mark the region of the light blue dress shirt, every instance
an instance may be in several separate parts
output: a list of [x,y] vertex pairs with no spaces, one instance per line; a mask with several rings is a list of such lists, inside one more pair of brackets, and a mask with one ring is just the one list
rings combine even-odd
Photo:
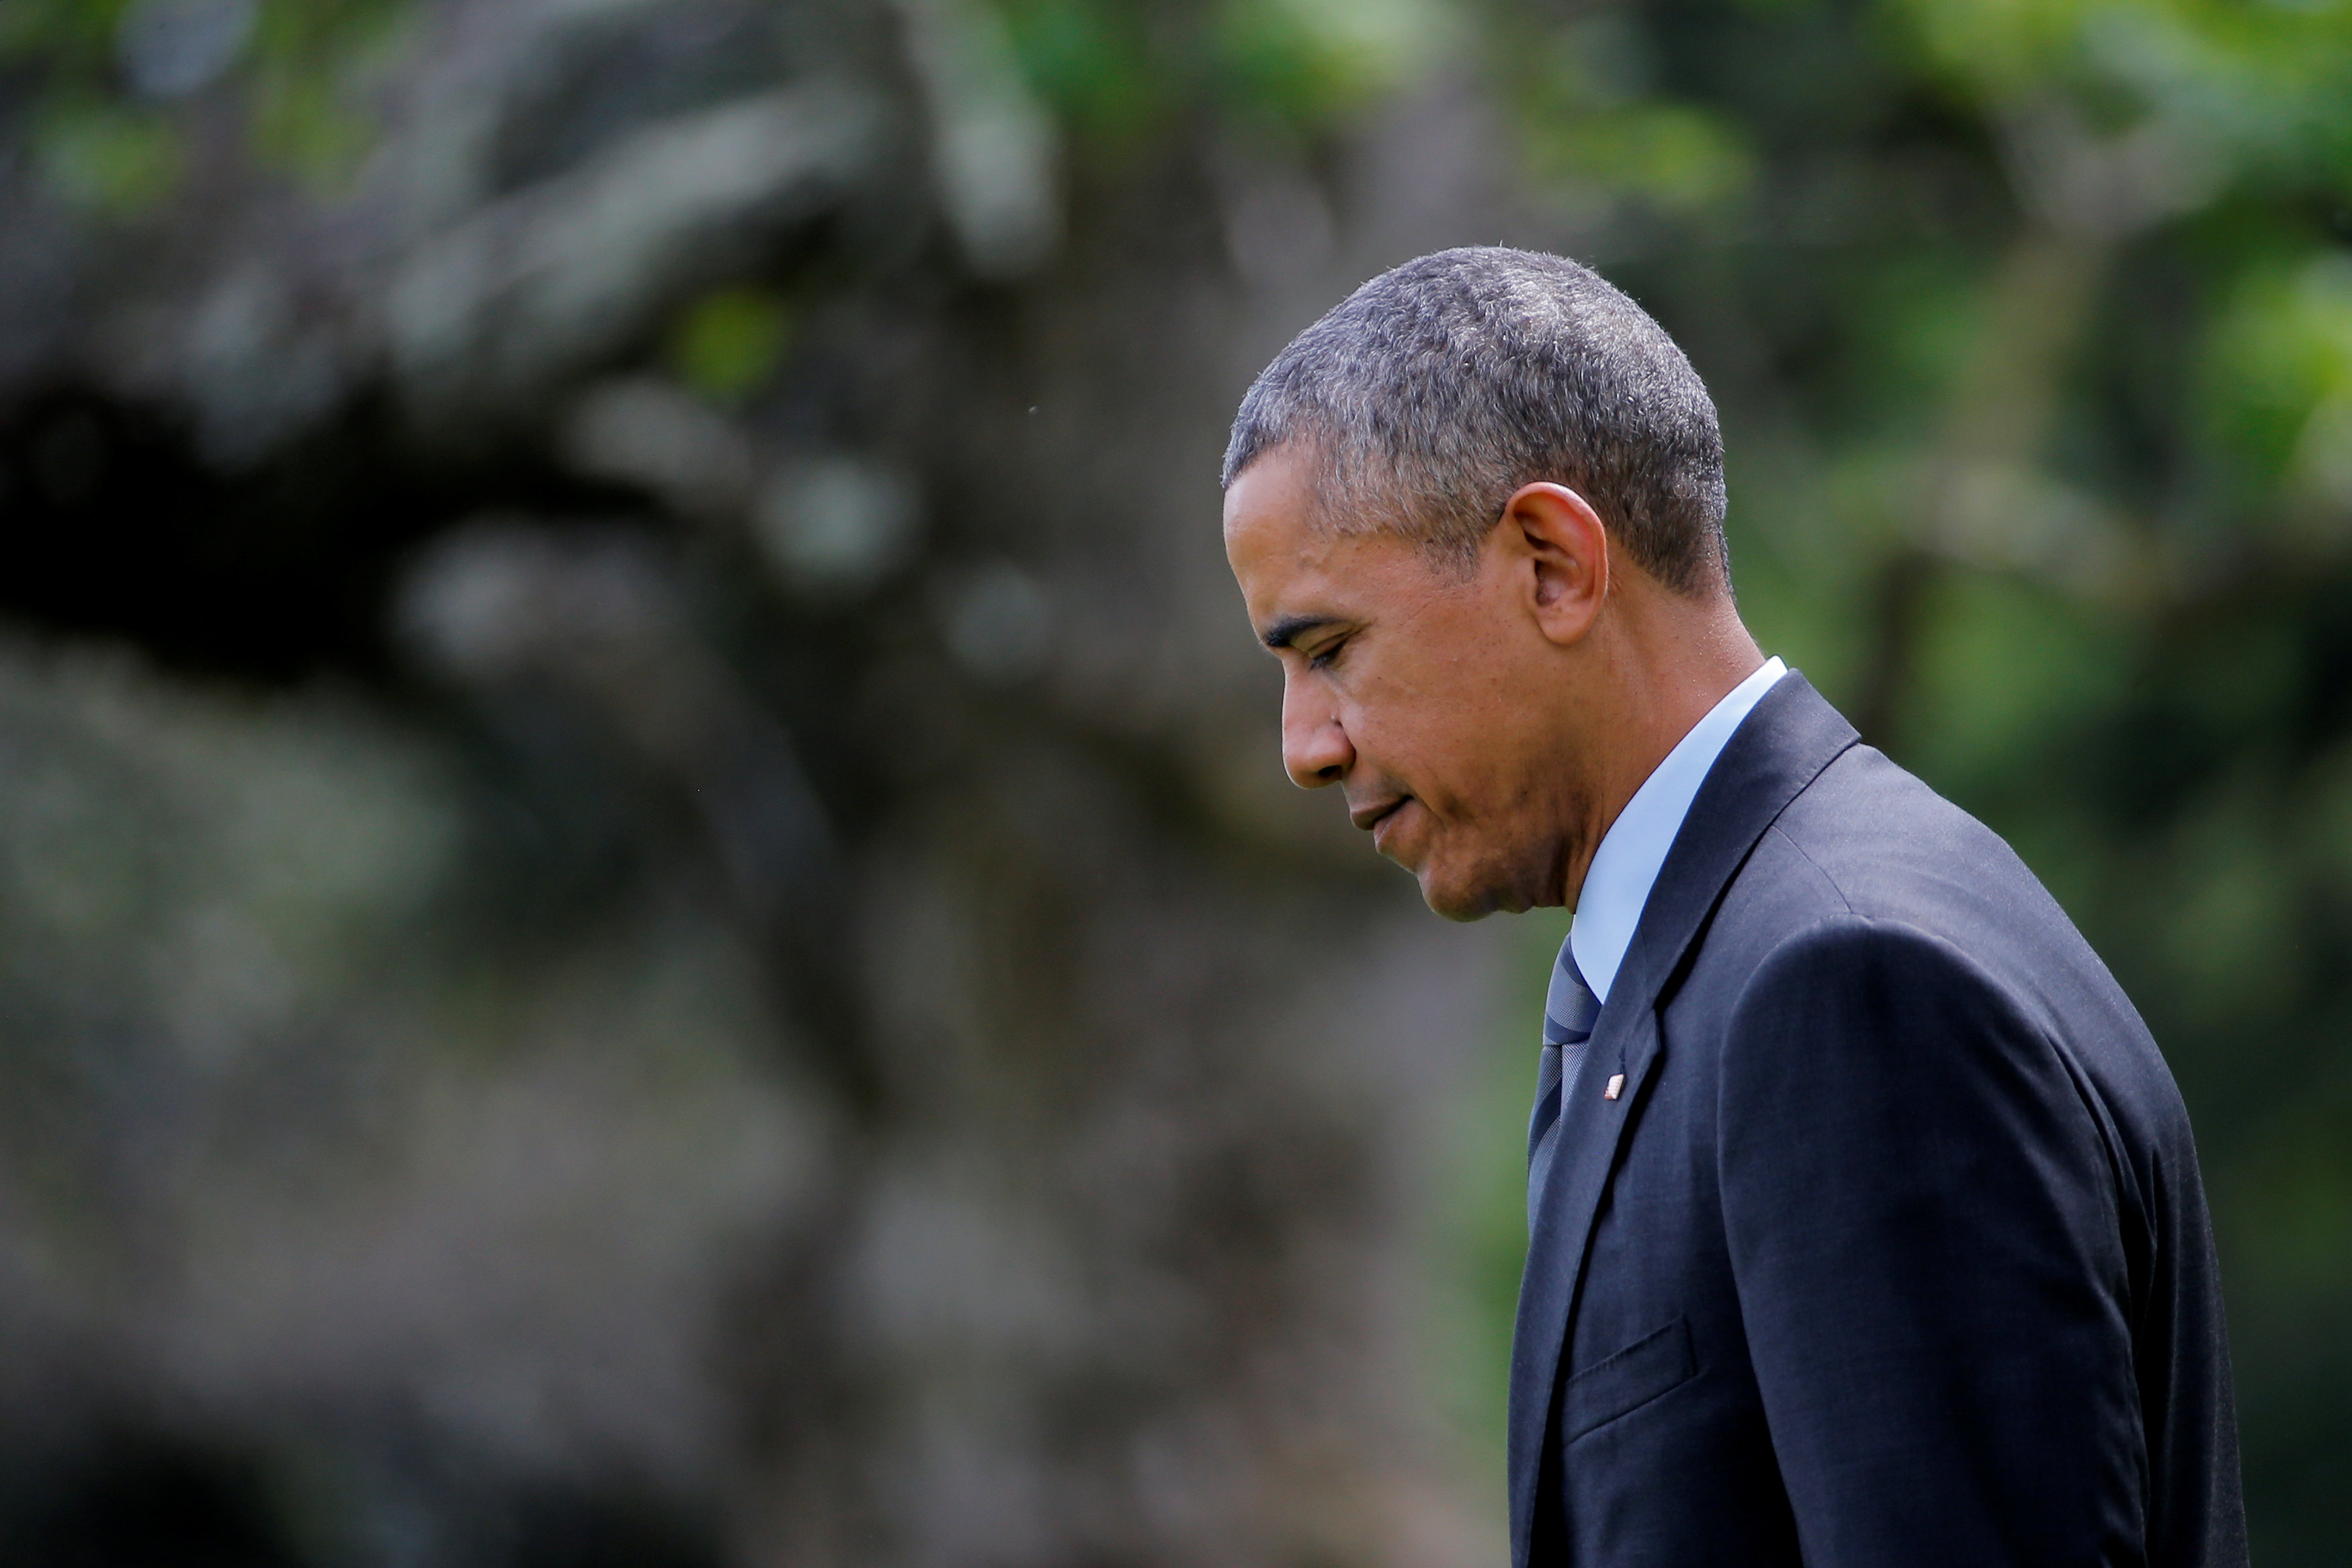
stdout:
[[1632,797],[1604,835],[1588,871],[1571,925],[1570,946],[1587,986],[1605,1004],[1651,891],[1701,785],[1735,730],[1766,692],[1787,673],[1783,661],[1774,656],[1722,698],[1674,747]]

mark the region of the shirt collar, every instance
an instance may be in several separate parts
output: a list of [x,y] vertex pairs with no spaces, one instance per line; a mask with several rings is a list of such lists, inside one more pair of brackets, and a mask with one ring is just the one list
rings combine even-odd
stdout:
[[1689,730],[1639,788],[1612,824],[1596,851],[1581,889],[1570,932],[1570,944],[1578,968],[1594,995],[1605,1003],[1653,887],[1698,790],[1725,745],[1753,706],[1787,671],[1783,661],[1774,656],[1726,695]]

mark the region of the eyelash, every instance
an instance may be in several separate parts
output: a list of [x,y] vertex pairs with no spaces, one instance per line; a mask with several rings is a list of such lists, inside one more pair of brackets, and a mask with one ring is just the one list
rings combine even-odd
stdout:
[[1311,670],[1320,670],[1328,668],[1333,661],[1345,646],[1345,640],[1338,640],[1318,650],[1308,656],[1307,663]]

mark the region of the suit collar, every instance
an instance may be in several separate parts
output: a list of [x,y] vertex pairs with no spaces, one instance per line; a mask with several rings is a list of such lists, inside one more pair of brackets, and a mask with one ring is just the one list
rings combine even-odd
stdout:
[[[1724,747],[1695,799],[1654,883],[1589,1046],[1571,1103],[1561,1108],[1560,1153],[1538,1197],[1515,1333],[1509,1437],[1513,1558],[1519,1568],[1528,1565],[1539,1469],[1570,1313],[1580,1281],[1587,1242],[1628,1116],[1639,1101],[1659,1048],[1656,1017],[1663,995],[1731,879],[1772,821],[1837,757],[1859,739],[1851,726],[1793,670],[1759,700]],[[1612,1077],[1623,1076],[1616,1099],[1602,1097]]]
[[1626,1001],[1626,1011],[1648,1010],[1717,899],[1764,831],[1827,764],[1859,739],[1850,724],[1797,672],[1791,671],[1764,695],[1724,747],[1695,798],[1648,898],[1617,978],[1610,998]]
[[1727,745],[1754,706],[1787,672],[1782,661],[1769,659],[1699,718],[1639,787],[1611,824],[1591,858],[1578,901],[1570,943],[1579,967],[1592,992],[1605,999],[1629,950],[1646,903],[1700,789]]

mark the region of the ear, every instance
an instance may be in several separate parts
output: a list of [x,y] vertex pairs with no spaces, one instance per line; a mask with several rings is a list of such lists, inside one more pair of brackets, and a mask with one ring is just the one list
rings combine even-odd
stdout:
[[1591,506],[1576,491],[1557,484],[1538,481],[1521,487],[1506,502],[1501,521],[1525,576],[1528,605],[1547,640],[1564,645],[1582,640],[1596,618],[1611,587],[1611,564],[1607,529]]

